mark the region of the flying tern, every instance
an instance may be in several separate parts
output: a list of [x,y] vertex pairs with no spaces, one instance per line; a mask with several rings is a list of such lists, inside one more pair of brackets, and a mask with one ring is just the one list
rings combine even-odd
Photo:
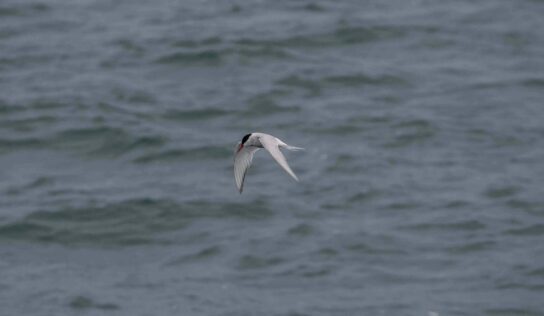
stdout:
[[245,176],[252,162],[255,152],[262,148],[266,149],[281,167],[292,177],[298,182],[298,179],[294,172],[290,168],[284,156],[280,150],[280,148],[285,148],[292,151],[305,150],[302,148],[288,145],[281,140],[269,134],[255,132],[245,135],[235,148],[234,163],[234,173],[236,185],[240,193],[242,193]]

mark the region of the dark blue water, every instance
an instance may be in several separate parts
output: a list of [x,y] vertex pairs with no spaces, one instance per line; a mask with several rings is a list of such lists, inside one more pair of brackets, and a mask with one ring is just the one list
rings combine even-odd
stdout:
[[[0,315],[297,315],[544,315],[544,36],[544,2],[535,0],[503,1],[211,1],[1,0],[0,5]],[[301,182],[295,182],[263,151],[257,153],[241,196],[235,188],[232,167],[233,148],[243,135],[253,131],[267,132],[307,151],[285,153]]]

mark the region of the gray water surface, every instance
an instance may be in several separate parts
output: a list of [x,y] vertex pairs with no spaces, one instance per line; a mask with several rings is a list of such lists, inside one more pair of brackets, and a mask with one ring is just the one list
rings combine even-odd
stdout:
[[[1,0],[0,5],[0,315],[272,315],[276,316],[329,315],[544,315],[544,18],[544,2],[535,0],[433,1],[211,1]],[[307,151],[285,154],[302,182],[296,183],[263,151],[257,153],[241,196],[235,188],[232,170],[233,147],[243,135],[253,131],[267,132]]]

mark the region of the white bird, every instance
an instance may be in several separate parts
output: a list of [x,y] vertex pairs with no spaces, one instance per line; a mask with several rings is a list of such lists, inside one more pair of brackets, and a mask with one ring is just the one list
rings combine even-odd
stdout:
[[244,181],[246,173],[250,166],[255,152],[261,148],[265,148],[283,169],[297,181],[298,179],[294,172],[290,168],[284,156],[280,150],[280,147],[295,151],[305,149],[288,145],[279,139],[271,135],[267,134],[254,132],[246,135],[241,139],[243,140],[236,145],[234,160],[234,173],[236,185],[240,193],[242,193]]

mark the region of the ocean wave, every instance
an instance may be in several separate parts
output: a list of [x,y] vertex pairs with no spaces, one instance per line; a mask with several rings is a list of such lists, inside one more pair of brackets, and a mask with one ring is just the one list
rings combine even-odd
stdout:
[[180,161],[185,161],[189,160],[194,161],[198,161],[204,159],[226,159],[232,156],[232,149],[221,146],[204,146],[200,147],[196,147],[187,149],[164,149],[140,155],[132,161],[138,163],[152,163],[157,162]]
[[204,220],[219,220],[229,218],[235,218],[247,220],[258,220],[268,218],[273,213],[264,203],[249,204],[224,202],[226,203],[196,200],[182,203],[169,200],[151,199],[133,199],[100,206],[90,206],[75,208],[64,208],[57,210],[36,211],[21,219],[0,224],[0,240],[17,240],[31,242],[41,242],[75,246],[82,245],[101,247],[128,246],[148,244],[168,244],[172,242],[164,234],[168,232],[183,230],[195,221]]
[[177,52],[164,55],[158,58],[156,62],[160,64],[176,64],[199,65],[208,65],[213,66],[218,64],[222,62],[222,58],[224,58],[225,51],[215,50],[208,49],[195,52]]
[[520,236],[539,236],[544,235],[544,224],[535,224],[533,225],[528,225],[524,227],[512,229],[507,230],[506,233],[511,235]]
[[426,231],[474,231],[486,229],[486,225],[480,221],[476,220],[465,220],[463,221],[444,223],[423,223],[408,225],[401,225],[400,228],[405,230]]
[[232,115],[232,111],[229,111],[222,108],[205,108],[201,109],[173,110],[168,111],[163,114],[163,118],[168,120],[181,121],[198,121],[217,118],[225,116]]
[[379,26],[346,26],[338,26],[334,31],[301,35],[293,35],[282,38],[270,39],[262,39],[244,38],[236,40],[235,43],[239,45],[267,47],[306,48],[319,48],[331,46],[361,44],[375,41],[399,38],[406,34],[406,28],[387,25]]

